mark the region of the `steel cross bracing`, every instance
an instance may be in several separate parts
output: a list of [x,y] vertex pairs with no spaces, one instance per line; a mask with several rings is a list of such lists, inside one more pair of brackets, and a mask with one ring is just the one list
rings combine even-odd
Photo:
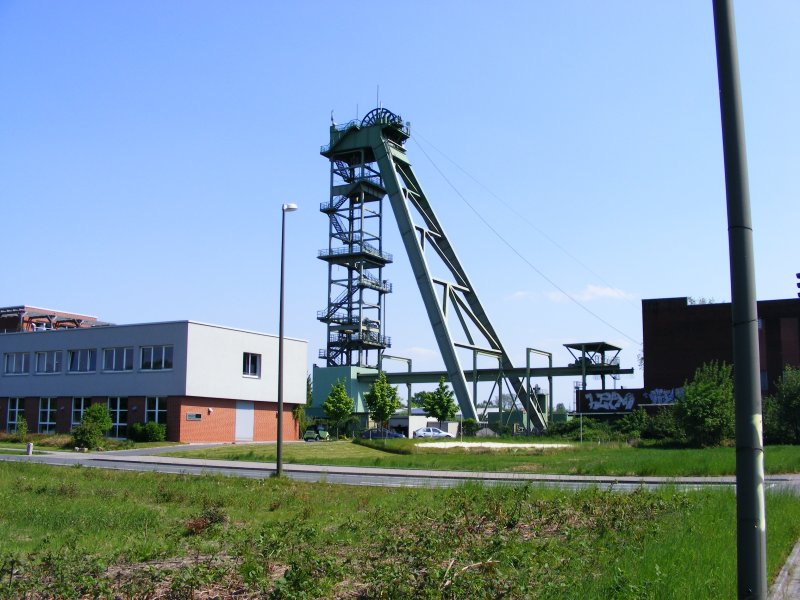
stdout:
[[[361,123],[352,122],[342,127],[331,126],[331,144],[322,149],[322,154],[330,159],[333,166],[339,161],[348,162],[343,157],[356,156],[377,166],[381,186],[387,194],[442,357],[448,376],[464,418],[479,419],[474,400],[470,395],[465,375],[456,348],[464,348],[473,352],[473,356],[488,355],[497,359],[499,376],[525,408],[532,426],[540,430],[546,428],[546,421],[536,402],[531,400],[519,377],[502,375],[514,368],[446,234],[414,174],[403,145],[409,136],[408,128],[397,115],[383,108],[371,111]],[[460,340],[456,340],[448,323],[451,313],[459,327]],[[433,274],[431,268],[434,262],[438,263],[439,276]],[[412,214],[417,214],[419,222],[415,223]],[[336,302],[329,304],[329,310],[335,307]]]
[[391,284],[382,277],[382,268],[392,261],[392,256],[382,250],[382,204],[386,193],[381,184],[380,174],[369,153],[361,150],[348,150],[330,156],[330,201],[321,204],[320,211],[329,216],[329,248],[320,251],[318,257],[328,263],[328,306],[317,313],[318,319],[328,325],[327,347],[320,351],[319,358],[325,358],[329,367],[344,366],[376,367],[380,362],[380,353],[390,345],[390,339],[383,334],[383,296],[391,291]]

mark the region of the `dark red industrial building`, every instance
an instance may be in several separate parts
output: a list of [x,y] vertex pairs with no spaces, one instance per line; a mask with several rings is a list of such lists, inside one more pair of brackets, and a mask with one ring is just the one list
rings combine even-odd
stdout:
[[[686,297],[642,300],[644,375],[644,390],[680,388],[693,377],[695,370],[704,363],[714,361],[733,362],[732,323],[731,303],[692,304]],[[757,303],[761,376],[761,387],[764,394],[774,393],[776,382],[784,370],[785,365],[800,366],[800,299],[761,301]]]

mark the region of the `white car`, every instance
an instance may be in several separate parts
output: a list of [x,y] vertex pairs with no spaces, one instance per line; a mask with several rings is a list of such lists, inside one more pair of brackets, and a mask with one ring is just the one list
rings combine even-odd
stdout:
[[413,436],[415,438],[454,438],[454,435],[444,431],[435,427],[424,427],[414,431]]

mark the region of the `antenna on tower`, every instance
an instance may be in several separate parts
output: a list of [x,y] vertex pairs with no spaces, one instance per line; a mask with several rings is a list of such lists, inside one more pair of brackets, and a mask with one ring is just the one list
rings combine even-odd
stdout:
[[376,104],[377,108],[382,108],[380,101],[380,88],[379,83],[376,87]]

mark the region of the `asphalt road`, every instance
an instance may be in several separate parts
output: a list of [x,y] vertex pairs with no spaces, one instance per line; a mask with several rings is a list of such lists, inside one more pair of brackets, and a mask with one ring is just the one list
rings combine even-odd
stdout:
[[[516,473],[498,473],[357,467],[284,464],[285,477],[301,481],[389,487],[450,487],[469,482],[479,482],[485,485],[508,485],[531,484],[566,489],[579,489],[590,487],[619,491],[630,491],[641,488],[654,489],[664,486],[670,486],[682,489],[696,489],[712,487],[735,488],[735,477],[680,477],[676,478],[548,475]],[[133,450],[96,453],[51,452],[29,456],[21,454],[0,454],[0,461],[29,462],[59,466],[79,465],[91,468],[201,475],[210,474],[237,477],[264,478],[275,475],[276,463],[267,463],[178,458],[158,455],[174,448],[156,448],[144,450]],[[766,490],[787,490],[800,495],[800,475],[775,475],[766,477]]]

